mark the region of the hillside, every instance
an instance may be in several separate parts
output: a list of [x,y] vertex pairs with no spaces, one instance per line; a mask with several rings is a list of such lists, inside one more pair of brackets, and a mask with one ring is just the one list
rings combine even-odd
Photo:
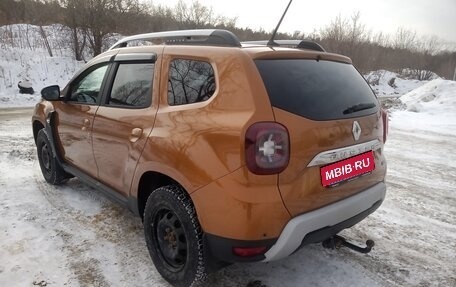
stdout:
[[[0,54],[0,107],[16,107],[33,106],[40,98],[40,90],[46,86],[56,84],[63,88],[71,78],[83,65],[85,61],[77,61],[74,59],[73,52],[68,44],[71,40],[68,27],[59,25],[42,26],[42,31],[39,26],[23,24],[0,26],[0,47],[2,52]],[[35,93],[32,95],[19,93],[18,85],[19,81],[27,81],[31,83]],[[90,54],[87,48],[83,53],[86,60],[90,59]],[[114,37],[107,45],[115,40]]]
[[[0,26],[0,46],[2,50],[0,57],[0,107],[27,107],[32,106],[40,100],[40,91],[43,87],[56,84],[63,88],[77,70],[81,68],[84,62],[74,60],[73,52],[68,44],[71,40],[68,27],[58,25],[42,26],[43,30],[38,26],[23,24]],[[398,74],[389,71],[379,70],[364,75],[379,97],[397,97],[410,91],[424,84],[425,82],[412,79],[407,79]],[[19,93],[18,85],[19,81],[27,81],[31,83],[36,94],[31,95]],[[91,58],[88,48],[83,54],[86,61]],[[116,40],[119,36],[115,34],[107,45]],[[395,79],[394,84],[390,85],[391,78]],[[438,78],[435,74],[432,78]]]

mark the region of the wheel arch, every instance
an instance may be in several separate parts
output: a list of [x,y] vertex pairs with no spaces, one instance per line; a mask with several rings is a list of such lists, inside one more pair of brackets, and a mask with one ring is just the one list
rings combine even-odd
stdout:
[[44,124],[40,121],[38,120],[34,120],[32,124],[33,129],[33,133],[35,144],[36,144],[37,137],[38,133],[40,130],[45,128]]
[[143,219],[145,206],[148,198],[151,193],[158,188],[164,186],[173,184],[178,185],[185,190],[185,188],[175,180],[169,176],[165,174],[155,171],[147,171],[142,174],[138,184],[137,197],[137,207],[139,216]]

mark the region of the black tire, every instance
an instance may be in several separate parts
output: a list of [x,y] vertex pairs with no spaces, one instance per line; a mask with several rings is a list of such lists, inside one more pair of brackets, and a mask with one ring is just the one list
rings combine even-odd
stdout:
[[144,224],[145,236],[148,249],[155,266],[159,273],[170,283],[174,286],[197,286],[206,279],[206,264],[208,264],[208,257],[204,251],[204,246],[202,230],[198,221],[195,209],[188,195],[180,186],[173,185],[158,188],[152,192],[147,201],[144,213]]
[[43,176],[47,182],[54,185],[58,185],[62,183],[70,177],[63,169],[58,162],[53,153],[49,139],[47,134],[45,130],[41,129],[38,133],[36,142],[38,158],[40,166]]

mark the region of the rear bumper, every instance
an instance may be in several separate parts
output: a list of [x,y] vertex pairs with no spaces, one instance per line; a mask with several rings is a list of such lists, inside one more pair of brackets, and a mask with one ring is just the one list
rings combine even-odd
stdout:
[[[210,255],[219,261],[233,263],[238,262],[267,261],[277,260],[288,256],[301,247],[307,244],[320,242],[359,222],[372,213],[382,204],[386,193],[386,188],[385,183],[381,182],[355,195],[340,201],[310,212],[300,215],[292,219],[288,222],[278,238],[273,238],[265,240],[237,240],[206,233],[204,236]],[[233,247],[240,247],[244,248],[255,247],[265,247],[268,252],[249,257],[241,257],[234,254]]]
[[313,211],[297,216],[289,221],[283,230],[277,241],[265,254],[264,262],[276,260],[289,256],[302,245],[321,241],[335,234],[344,229],[354,225],[376,210],[384,200],[386,192],[386,185],[381,182],[357,194],[345,199]]

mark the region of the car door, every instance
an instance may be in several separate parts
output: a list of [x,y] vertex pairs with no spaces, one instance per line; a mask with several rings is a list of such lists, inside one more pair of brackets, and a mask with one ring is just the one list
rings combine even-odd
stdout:
[[153,94],[158,94],[158,82],[159,74],[155,66],[159,67],[160,63],[155,63],[156,53],[127,54],[122,56],[121,52],[116,56],[109,78],[109,85],[101,104],[96,113],[93,126],[93,147],[95,160],[97,164],[99,180],[106,185],[118,191],[125,196],[128,195],[135,168],[148,137],[152,129],[159,102],[153,98]]
[[97,177],[98,170],[94,159],[92,147],[92,130],[93,120],[101,99],[103,84],[108,71],[109,63],[105,62],[90,67],[84,71],[72,81],[66,89],[65,100],[61,102],[55,107],[58,117],[56,128],[59,137],[64,160],[68,163],[84,172],[93,178]]

